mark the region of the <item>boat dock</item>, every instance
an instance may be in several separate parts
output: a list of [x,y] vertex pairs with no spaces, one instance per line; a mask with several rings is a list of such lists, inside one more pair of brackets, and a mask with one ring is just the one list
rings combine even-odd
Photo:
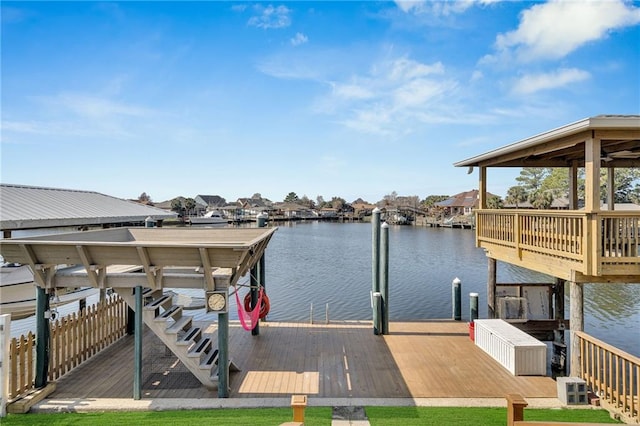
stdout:
[[[325,324],[263,322],[259,337],[243,330],[239,323],[230,323],[230,351],[233,362],[242,370],[231,373],[229,397],[233,399],[288,398],[293,394],[306,394],[310,398],[357,398],[394,399],[401,406],[406,399],[437,398],[473,399],[496,398],[496,405],[504,405],[505,394],[518,393],[527,398],[551,399],[558,405],[556,383],[551,377],[533,376],[514,376],[470,341],[467,323],[444,320],[440,321],[390,323],[390,335],[373,335],[370,322],[340,322]],[[56,391],[47,398],[61,411],[79,409],[78,400],[110,398],[132,399],[134,360],[134,337],[127,336],[58,380]],[[217,391],[205,388],[177,359],[148,328],[144,334],[142,399],[183,398],[217,400]],[[211,324],[205,333],[216,334],[216,324]],[[65,407],[65,401],[74,406]]]

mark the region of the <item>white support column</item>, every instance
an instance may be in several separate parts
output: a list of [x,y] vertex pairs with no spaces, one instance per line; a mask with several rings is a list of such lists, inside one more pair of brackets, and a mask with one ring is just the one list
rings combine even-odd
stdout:
[[584,331],[583,291],[583,284],[570,281],[570,346],[571,350],[570,359],[570,376],[575,377],[581,377],[581,365],[580,346],[578,337],[575,334],[576,331]]
[[11,325],[11,318],[10,314],[0,315],[0,418],[6,416],[6,405],[9,398],[9,369],[10,365],[9,361],[10,353]]

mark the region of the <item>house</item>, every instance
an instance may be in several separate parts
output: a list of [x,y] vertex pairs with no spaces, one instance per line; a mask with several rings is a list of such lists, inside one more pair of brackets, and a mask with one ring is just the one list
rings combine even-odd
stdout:
[[205,207],[209,210],[214,210],[224,206],[228,203],[226,201],[224,198],[217,195],[197,195],[194,199],[197,204]]
[[[459,193],[443,201],[435,203],[434,206],[444,210],[446,216],[470,215],[473,213],[474,209],[478,207],[479,199],[479,191],[474,189],[470,191]],[[495,196],[492,194],[488,194],[489,199],[490,198]]]

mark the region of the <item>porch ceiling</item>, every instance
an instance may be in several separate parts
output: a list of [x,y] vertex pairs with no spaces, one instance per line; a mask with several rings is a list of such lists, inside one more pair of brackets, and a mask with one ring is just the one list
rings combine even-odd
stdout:
[[455,163],[456,167],[471,167],[475,166],[490,167],[570,167],[573,163],[580,167],[585,165],[585,141],[592,137],[601,139],[601,167],[640,167],[640,115],[631,116],[597,116],[586,119],[531,137],[483,154]]

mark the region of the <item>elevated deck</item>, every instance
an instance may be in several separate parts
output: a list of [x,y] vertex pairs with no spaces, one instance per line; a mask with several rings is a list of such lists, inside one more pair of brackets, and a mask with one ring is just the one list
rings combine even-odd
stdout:
[[[390,323],[391,335],[374,336],[370,323],[354,322],[310,325],[305,323],[282,323],[268,322],[261,324],[261,335],[256,338],[233,322],[230,327],[230,348],[241,371],[231,374],[229,397],[242,398],[265,397],[288,397],[293,393],[325,398],[501,398],[508,393],[519,393],[527,398],[556,398],[556,382],[548,377],[515,377],[475,345],[469,338],[466,322],[425,322]],[[95,398],[130,398],[132,393],[133,337],[126,337],[104,352],[59,380],[51,400]],[[215,391],[208,390],[171,355],[162,356],[162,343],[152,332],[144,335],[143,398],[216,398]],[[216,334],[215,324],[205,331]]]
[[574,282],[640,282],[640,212],[630,211],[605,211],[589,213],[581,211],[549,211],[517,209],[485,210],[477,211],[477,245],[487,250],[489,257]]

